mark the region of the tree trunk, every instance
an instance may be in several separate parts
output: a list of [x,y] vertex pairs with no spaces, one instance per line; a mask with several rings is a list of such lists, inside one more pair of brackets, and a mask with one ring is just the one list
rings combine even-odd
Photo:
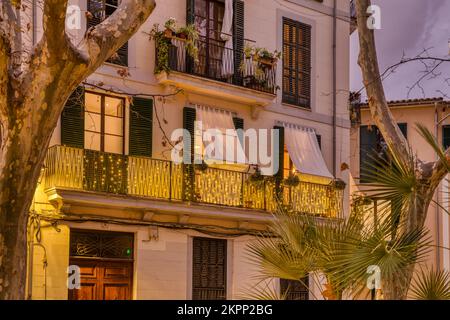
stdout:
[[[115,13],[96,26],[88,30],[83,39],[76,48],[65,31],[67,0],[46,0],[43,4],[42,37],[37,44],[16,40],[25,38],[32,28],[33,21],[26,20],[31,9],[26,6],[13,7],[11,1],[2,1],[0,5],[0,81],[0,299],[25,299],[27,244],[27,225],[30,205],[32,201],[50,139],[66,100],[74,89],[125,43],[147,19],[155,7],[155,0],[122,0]],[[12,52],[16,54],[17,59],[13,59]]]
[[0,299],[24,299],[25,295],[27,248],[27,225],[29,208],[32,200],[44,158],[47,144],[39,145],[41,138],[31,137],[26,138],[26,127],[19,124],[11,125],[11,130],[1,154],[0,171],[0,287]]

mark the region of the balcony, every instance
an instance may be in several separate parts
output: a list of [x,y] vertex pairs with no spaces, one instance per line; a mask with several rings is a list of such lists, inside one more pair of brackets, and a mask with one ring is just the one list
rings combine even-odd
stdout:
[[191,203],[249,209],[270,212],[275,211],[277,206],[276,199],[278,194],[282,204],[288,205],[296,212],[309,214],[323,217],[339,217],[342,210],[343,191],[332,186],[305,182],[301,182],[296,186],[285,186],[276,183],[276,179],[265,179],[255,182],[250,178],[251,174],[245,172],[228,170],[209,167],[201,169],[195,166],[178,164],[165,160],[121,155],[61,146],[54,146],[49,149],[46,159],[43,180],[44,189],[65,189],[124,195],[134,197],[154,199],[183,203]]
[[[172,39],[168,51],[168,67],[170,71],[161,73],[157,75],[159,83],[167,85],[174,85],[187,91],[230,100],[241,103],[258,106],[268,105],[275,97],[277,89],[276,78],[276,63],[267,63],[263,61],[257,61],[251,56],[247,56],[241,51],[237,56],[235,49],[225,47],[225,42],[204,37],[200,37],[194,44],[198,49],[198,57],[196,61],[188,55],[186,41],[176,38]],[[156,54],[156,65],[160,63]]]

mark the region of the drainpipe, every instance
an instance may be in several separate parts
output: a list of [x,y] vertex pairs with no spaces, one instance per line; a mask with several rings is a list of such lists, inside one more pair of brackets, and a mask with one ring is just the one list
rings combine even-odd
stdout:
[[[436,215],[435,219],[436,227],[436,249],[437,247],[436,256],[436,268],[439,272],[441,268],[440,263],[440,229],[440,210],[439,206],[440,205],[436,205]],[[435,101],[435,136],[438,141],[439,141],[438,136],[438,128],[440,124],[445,118],[441,120],[439,120],[438,109],[439,103]],[[441,185],[439,185],[437,189],[436,196],[436,200],[437,204],[441,203],[440,202],[440,197],[439,195],[441,191]],[[438,156],[436,153],[436,160],[438,160]]]
[[336,90],[337,72],[336,68],[337,66],[336,52],[337,34],[337,0],[334,0],[333,5],[333,100],[332,105],[333,103],[333,176],[336,177],[336,171],[337,159],[336,155],[337,151],[336,144],[336,137],[337,133],[336,126],[336,119],[337,113],[336,108],[337,108],[336,104],[337,96]]
[[34,226],[32,223],[30,226],[30,231],[28,236],[30,237],[29,241],[28,242],[28,260],[27,281],[27,291],[26,289],[27,295],[27,300],[31,300],[32,298],[32,288],[33,266],[34,260],[33,262],[34,254]]

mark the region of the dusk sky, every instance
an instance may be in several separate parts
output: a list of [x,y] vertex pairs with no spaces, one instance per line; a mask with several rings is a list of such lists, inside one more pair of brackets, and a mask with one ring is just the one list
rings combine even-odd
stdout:
[[[399,62],[404,52],[407,57],[414,57],[426,48],[430,48],[430,55],[441,57],[448,57],[449,53],[450,25],[450,0],[374,0],[373,4],[379,5],[381,9],[381,30],[376,30],[377,49],[381,73],[389,66]],[[412,86],[416,80],[420,78],[424,66],[419,62],[412,62],[401,67],[384,82],[387,100],[406,99],[408,94],[408,86]],[[450,77],[450,63],[444,63],[439,69],[442,74],[439,78],[424,81],[425,97],[439,97],[443,95],[436,90],[440,90],[450,96],[450,86],[445,83],[445,79]],[[358,35],[355,31],[351,38],[351,54],[350,58],[351,68],[351,91],[358,91],[362,86],[360,69],[357,64],[358,50]],[[417,88],[410,93],[409,98],[423,98],[424,94]]]

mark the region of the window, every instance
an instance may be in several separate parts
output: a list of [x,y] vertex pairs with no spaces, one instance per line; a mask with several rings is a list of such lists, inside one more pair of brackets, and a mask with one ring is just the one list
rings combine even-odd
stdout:
[[193,240],[193,294],[192,296],[193,300],[221,300],[226,299],[226,274],[227,252],[227,240],[196,237]]
[[442,135],[443,147],[445,150],[450,147],[450,125],[444,125],[443,128]]
[[[287,147],[285,144],[284,149],[284,155],[283,159],[284,163],[283,164],[283,178],[288,178],[290,174],[295,174],[296,172],[296,170],[291,159],[287,149]],[[320,149],[321,147],[321,137],[320,135],[316,135],[317,141],[319,145]]]
[[124,99],[104,95],[86,92],[85,97],[85,126],[84,145],[86,150],[87,149],[122,154],[124,153]]
[[286,300],[309,300],[309,288],[308,290],[309,282],[309,277],[307,276],[300,281],[289,280],[285,279],[280,279],[280,290],[281,295],[286,295]]
[[[360,129],[360,182],[365,183],[369,182],[367,175],[367,170],[371,170],[376,157],[387,160],[387,146],[378,128],[374,125],[370,126],[361,126]],[[407,123],[398,123],[399,128],[405,137],[407,138]]]
[[[88,18],[87,27],[92,27],[100,23],[113,14],[120,4],[121,0],[88,0],[88,10],[92,16]],[[128,65],[128,43],[126,43],[116,52],[118,53],[106,61],[112,63],[119,65],[126,66]]]
[[283,67],[282,100],[283,102],[306,108],[310,108],[311,98],[311,26],[289,19],[283,17]]

